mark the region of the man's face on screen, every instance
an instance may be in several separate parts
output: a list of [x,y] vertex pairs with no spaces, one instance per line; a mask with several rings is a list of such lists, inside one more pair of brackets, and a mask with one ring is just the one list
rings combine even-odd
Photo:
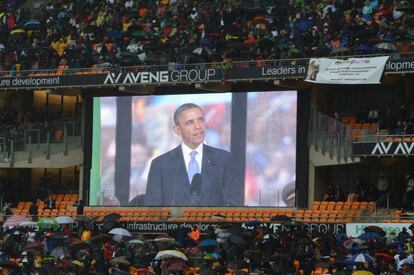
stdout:
[[205,130],[206,128],[204,119],[204,115],[201,109],[197,108],[192,108],[186,110],[182,112],[178,118],[178,125],[174,125],[174,132],[180,135],[184,144],[193,149],[194,149],[204,141],[205,137]]

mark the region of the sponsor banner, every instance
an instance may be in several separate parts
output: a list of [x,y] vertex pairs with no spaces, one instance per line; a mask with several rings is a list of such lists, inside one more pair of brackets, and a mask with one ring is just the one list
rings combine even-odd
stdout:
[[371,58],[351,58],[343,60],[342,59],[314,58],[309,60],[308,70],[305,79],[305,81],[316,83],[335,84],[379,84],[383,72],[387,61],[389,57],[373,57]]
[[[139,234],[151,233],[155,234],[160,233],[165,233],[186,228],[192,228],[197,225],[201,232],[206,233],[210,228],[215,229],[219,227],[222,223],[216,222],[159,222],[151,221],[147,222],[142,221],[138,222],[118,222],[117,227],[121,227],[127,229],[130,233]],[[346,234],[346,226],[342,223],[302,223],[301,226],[308,234],[317,233],[321,233]],[[255,223],[255,226],[250,225],[254,222],[246,223],[232,223],[235,227],[238,226],[245,229],[252,229],[257,226],[267,227],[270,231],[270,233],[275,233],[279,231],[288,231],[292,229],[292,227],[286,227],[279,223]],[[102,229],[104,223],[100,222],[96,222],[90,225],[92,230],[98,231]],[[75,231],[79,229],[79,224],[76,222],[71,224],[71,228]],[[38,225],[31,226],[38,230]],[[226,226],[230,223],[226,222]]]
[[[93,74],[41,75],[24,75],[24,71],[19,76],[8,77],[0,77],[0,89],[33,89],[64,88],[69,87],[74,88],[95,87],[93,88],[124,86],[176,84],[183,83],[189,84],[196,83],[262,79],[262,80],[296,78],[301,79],[306,77],[306,81],[324,83],[334,83],[345,84],[358,83],[362,84],[379,83],[384,67],[386,73],[399,73],[414,72],[414,59],[393,59],[386,62],[389,57],[375,57],[373,58],[357,58],[345,60],[331,59],[312,59],[309,63],[307,59],[293,60],[265,61],[265,67],[260,64],[256,67],[252,66],[248,67],[236,62],[227,68],[222,66],[214,68],[205,67],[191,68],[186,67],[169,70],[153,71],[152,68],[135,71],[132,67],[129,72],[112,69],[104,69],[111,71]],[[328,72],[323,73],[320,66],[324,67],[327,62],[334,65],[328,65],[329,78],[323,82],[318,81]],[[311,62],[319,62],[319,69],[315,69],[317,64]],[[342,78],[339,82],[335,78]],[[337,77],[341,73],[343,77]]]
[[364,228],[365,228],[372,225],[380,227],[387,233],[387,237],[392,231],[396,234],[400,233],[404,227],[408,229],[410,225],[410,223],[349,223],[347,224],[346,225],[346,235],[349,237],[357,237],[364,233]]
[[[221,223],[215,222],[154,222],[120,222],[120,226],[126,229],[132,233],[164,233],[185,228],[192,228],[196,225],[200,230],[200,231],[205,233],[211,228],[217,229]],[[333,223],[303,223],[303,229],[309,233],[325,233],[344,234],[346,230],[345,224]],[[269,228],[271,233],[275,233],[278,231],[288,231],[290,228],[277,223],[263,223],[255,225]],[[246,229],[253,229],[253,226],[250,226],[249,223],[232,223],[236,226],[240,226]],[[102,228],[103,224],[101,223],[95,223],[94,228],[98,230]],[[74,229],[78,226],[75,222]]]
[[352,143],[352,155],[355,156],[396,156],[400,155],[403,156],[414,155],[414,142],[379,142],[375,143]]

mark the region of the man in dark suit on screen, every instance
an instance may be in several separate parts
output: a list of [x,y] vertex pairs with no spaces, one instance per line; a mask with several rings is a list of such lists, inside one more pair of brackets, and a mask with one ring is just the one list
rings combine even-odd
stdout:
[[170,151],[156,158],[152,161],[148,177],[146,193],[144,200],[146,205],[185,206],[193,205],[204,206],[220,206],[243,205],[243,198],[240,198],[239,192],[234,192],[234,188],[240,188],[233,166],[230,152],[209,146],[203,143],[205,138],[206,128],[203,111],[198,105],[191,103],[186,103],[177,108],[174,114],[174,132],[181,137],[182,141],[181,145]]

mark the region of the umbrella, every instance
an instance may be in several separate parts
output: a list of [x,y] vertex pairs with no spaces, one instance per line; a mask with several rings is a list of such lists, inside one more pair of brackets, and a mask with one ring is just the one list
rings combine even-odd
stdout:
[[41,27],[41,23],[37,20],[32,20],[34,19],[30,20],[24,24],[24,29],[29,30],[37,29]]
[[25,221],[21,223],[17,226],[20,227],[33,227],[37,225],[37,222],[29,221]]
[[90,239],[89,238],[89,243],[94,244],[104,243],[110,241],[112,238],[112,236],[104,233],[101,233],[95,236]]
[[60,216],[56,218],[55,217],[55,221],[60,224],[69,224],[74,222],[74,221],[71,217],[67,216]]
[[277,215],[275,216],[274,216],[269,220],[273,222],[283,223],[289,221],[293,220],[289,217],[284,215]]
[[69,249],[65,247],[62,246],[54,248],[50,254],[50,256],[55,258],[58,259],[66,258],[71,256],[71,253]]
[[127,257],[120,256],[120,257],[113,258],[109,263],[113,266],[120,265],[130,266],[131,265],[129,261],[125,258]]
[[371,225],[372,226],[368,226],[364,228],[364,231],[367,232],[373,232],[378,234],[382,236],[383,237],[387,236],[386,235],[386,232],[380,227],[379,226]]
[[135,31],[130,35],[137,38],[143,38],[150,34],[149,32],[139,31]]
[[76,252],[76,258],[82,261],[86,260],[90,258],[90,254],[87,250],[81,249],[83,250],[78,250],[80,251]]
[[227,229],[232,228],[236,225],[232,223],[221,223],[223,224],[219,224],[219,228],[222,229]]
[[35,242],[31,242],[27,244],[26,245],[24,248],[24,250],[35,249],[42,248],[43,246],[43,244],[39,241],[33,241]]
[[257,220],[253,220],[255,221],[249,221],[244,224],[246,227],[255,227],[263,223]]
[[208,247],[217,246],[218,244],[218,242],[216,240],[212,239],[204,239],[206,240],[202,240],[199,245],[200,248],[204,248]]
[[368,239],[377,240],[382,238],[382,236],[377,233],[373,232],[366,232],[364,233],[359,236],[358,235],[358,239],[365,240],[370,240]]
[[193,50],[193,53],[201,56],[210,56],[212,54],[211,50],[207,49],[209,48],[204,47],[200,47]]
[[246,240],[241,236],[237,235],[234,235],[230,237],[230,241],[234,243],[235,244],[240,247],[245,245],[246,244]]
[[128,243],[128,244],[133,245],[144,245],[144,242],[142,240],[136,239],[131,239],[133,240],[129,240]]
[[208,253],[204,255],[204,259],[207,260],[218,260],[222,258],[222,256],[216,252],[212,252],[214,253]]
[[188,261],[188,259],[184,253],[180,251],[176,250],[162,250],[157,253],[154,259],[157,260],[161,260],[173,258],[177,258],[181,259],[185,261]]
[[82,268],[84,267],[84,265],[81,261],[77,260],[73,260],[72,263],[72,265]]
[[282,224],[286,227],[297,227],[302,225],[302,223],[297,221],[288,221]]
[[347,262],[358,263],[370,263],[375,261],[375,259],[371,256],[368,254],[366,254],[360,253],[348,259]]
[[108,232],[110,234],[124,236],[130,237],[132,236],[130,232],[127,230],[123,228],[114,228]]
[[76,250],[88,247],[89,243],[81,240],[77,240],[69,244],[69,248],[73,250]]
[[19,216],[13,216],[9,217],[3,225],[4,228],[17,226],[22,223],[25,222],[31,221],[32,220],[31,217],[18,215]]
[[394,257],[393,259],[393,256],[390,255],[385,253],[377,253],[376,252],[375,257],[384,259],[384,261],[389,262],[393,261]]
[[76,219],[76,221],[81,222],[88,224],[95,222],[97,219],[98,221],[99,216],[87,217],[89,216],[78,216]]
[[343,245],[346,249],[357,248],[359,245],[360,244],[352,239],[347,239],[343,244]]
[[21,33],[25,33],[25,30],[21,29],[17,29],[13,30],[9,33],[12,35]]
[[111,213],[105,216],[104,217],[102,221],[103,221],[103,223],[107,222],[111,222],[116,221],[120,218],[121,218],[121,215],[117,213]]
[[180,243],[181,246],[185,248],[191,247],[195,247],[197,246],[197,242],[190,238],[184,238]]
[[20,266],[17,263],[9,260],[5,260],[7,261],[0,262],[0,267],[2,267],[8,269],[16,269]]
[[375,49],[381,50],[389,52],[396,52],[397,50],[395,45],[389,42],[383,42],[379,43],[375,45]]
[[53,218],[45,217],[38,221],[37,224],[38,225],[40,229],[57,229],[59,226],[58,222],[54,219]]

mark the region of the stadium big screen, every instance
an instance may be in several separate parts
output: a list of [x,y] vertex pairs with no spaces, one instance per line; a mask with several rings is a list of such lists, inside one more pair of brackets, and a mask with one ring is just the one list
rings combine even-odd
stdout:
[[[90,198],[90,205],[175,206],[293,206],[295,202],[297,97],[297,91],[285,91],[269,92],[196,94],[112,97],[94,98],[93,139]],[[176,133],[173,116],[176,108],[185,103],[194,103],[201,107],[204,117],[205,131],[204,148],[213,148],[212,154],[208,151],[203,151],[200,167],[201,172],[191,181],[183,176],[186,168],[181,147],[181,136]],[[152,161],[167,152],[171,152],[163,160],[163,165],[158,164],[151,168]],[[190,196],[186,201],[185,196]]]

